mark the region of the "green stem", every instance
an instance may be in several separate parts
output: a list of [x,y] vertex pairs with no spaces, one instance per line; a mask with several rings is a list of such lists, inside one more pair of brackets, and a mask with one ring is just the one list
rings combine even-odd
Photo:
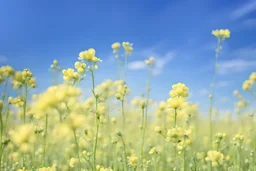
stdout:
[[93,160],[94,170],[96,171],[96,163],[97,147],[98,140],[99,124],[99,118],[97,112],[98,104],[97,100],[98,98],[95,93],[95,84],[94,75],[94,71],[92,68],[91,72],[92,80],[92,91],[95,98],[95,118],[96,130],[96,134],[93,153],[94,154],[93,156]]
[[82,157],[85,159],[85,160],[89,165],[92,170],[93,170],[93,167],[90,161],[85,158],[85,156]]
[[7,124],[9,116],[10,107],[8,106],[10,106],[8,102],[6,115],[5,122],[4,126],[5,124],[6,135],[7,133]]
[[26,112],[27,100],[28,88],[27,81],[25,84],[25,95],[24,100],[23,113],[23,124],[27,123],[26,122]]
[[47,138],[48,124],[48,114],[46,114],[45,123],[45,132],[44,137],[43,150],[44,150],[43,153],[43,165],[45,165],[46,155],[46,148]]
[[[0,114],[0,125],[1,123],[0,128],[0,170],[2,166],[1,163],[2,165],[2,156],[4,149],[3,144],[2,146],[3,132],[3,128],[4,130],[3,123],[3,109],[1,109]],[[2,95],[3,104],[5,103],[5,99],[7,91],[8,79],[9,78],[8,76],[5,82],[4,89],[3,97]]]
[[185,142],[185,135],[183,141],[184,145],[183,143],[184,147],[183,152],[183,165],[184,171],[186,171],[186,155],[185,157],[186,153]]
[[174,128],[176,128],[177,118],[177,112],[175,108],[175,113],[174,124]]
[[219,53],[221,49],[221,40],[222,39],[218,38],[218,45],[216,50],[215,59],[216,60],[215,63],[214,74],[211,86],[211,95],[210,102],[209,113],[209,117],[210,133],[210,140],[209,142],[211,148],[212,140],[213,129],[212,126],[213,128],[212,123],[212,109],[214,97],[215,83],[216,77],[218,66],[218,61]]
[[7,77],[7,78],[4,85],[4,92],[2,97],[3,103],[5,102],[5,98],[7,93],[7,88],[9,77]]
[[141,124],[142,128],[142,137],[141,152],[141,166],[143,171],[143,153],[144,149],[143,151],[144,145],[144,131],[145,127],[144,124],[145,120],[144,117],[145,119],[144,112],[144,108],[142,108],[142,126]]
[[125,125],[125,119],[124,106],[124,96],[121,101],[122,105],[122,110],[121,108],[122,112],[122,121],[123,123],[122,122],[123,126],[123,133],[124,135]]
[[79,163],[79,171],[81,170],[81,164],[79,152],[79,146],[77,138],[75,129],[74,128],[73,133],[74,137],[76,146],[77,155]]
[[126,171],[127,169],[127,161],[126,148],[125,142],[122,134],[121,137],[121,138],[123,146],[124,150],[123,148],[124,162],[124,166],[125,164],[124,169]]

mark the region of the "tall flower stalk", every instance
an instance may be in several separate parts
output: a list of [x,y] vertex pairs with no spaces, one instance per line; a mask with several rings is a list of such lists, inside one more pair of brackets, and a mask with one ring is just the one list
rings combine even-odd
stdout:
[[[141,153],[141,166],[143,170],[144,149],[145,137],[147,124],[148,118],[148,105],[149,101],[150,87],[150,83],[152,72],[152,68],[155,62],[155,61],[154,57],[151,57],[147,60],[145,60],[145,64],[148,65],[148,75],[146,89],[146,100],[145,104],[141,104],[142,110],[142,131],[142,136]],[[144,111],[145,109],[145,113],[144,115]]]
[[[102,62],[102,60],[94,55],[96,55],[96,50],[92,48],[88,49],[79,53],[79,60],[82,60],[83,63],[78,65],[78,63],[75,64],[75,66],[78,70],[79,73],[83,73],[86,66],[84,62],[84,60],[86,60],[91,64],[93,65],[87,67],[91,73],[92,85],[92,93],[94,97],[95,101],[95,124],[96,128],[95,133],[95,140],[93,150],[93,167],[95,171],[96,169],[96,160],[97,150],[98,138],[100,122],[100,117],[98,113],[98,100],[99,96],[95,91],[95,77],[94,73],[96,69],[98,69],[97,61],[98,62]],[[83,72],[79,72],[79,71],[81,68]]]
[[211,85],[211,94],[209,96],[210,100],[209,115],[210,134],[210,139],[209,143],[211,148],[212,139],[213,129],[212,118],[213,104],[214,96],[215,84],[216,76],[218,68],[218,62],[219,54],[222,48],[222,44],[225,38],[229,38],[230,36],[230,31],[228,29],[224,30],[220,29],[222,30],[213,30],[212,33],[217,39],[218,42],[215,55],[215,61],[214,74],[213,79]]
[[99,131],[100,121],[100,117],[99,117],[97,112],[98,108],[98,97],[99,97],[95,92],[95,83],[94,68],[91,69],[92,85],[92,89],[93,95],[95,99],[95,118],[96,130],[95,139],[93,151],[93,163],[95,171],[96,169],[96,161],[97,149],[98,137]]

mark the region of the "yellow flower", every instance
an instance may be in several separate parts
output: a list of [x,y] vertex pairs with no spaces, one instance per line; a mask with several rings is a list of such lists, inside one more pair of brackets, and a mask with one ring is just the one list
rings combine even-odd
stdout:
[[181,97],[177,97],[173,98],[169,98],[167,101],[168,107],[175,109],[179,109],[183,108],[186,104],[186,99]]
[[243,141],[244,140],[244,136],[240,134],[237,134],[233,139],[234,141],[238,140],[239,141]]
[[80,114],[72,114],[74,113],[70,114],[69,119],[69,126],[73,129],[77,129],[81,127],[83,125],[84,125],[86,119],[84,115]]
[[11,130],[9,133],[11,137],[11,139],[14,143],[14,144],[18,146],[21,151],[26,153],[32,150],[31,146],[31,144],[32,146],[36,139],[34,132],[34,126],[31,124],[23,124],[25,125],[21,125],[14,130]]
[[42,167],[44,168],[39,168],[38,171],[56,171],[56,168],[54,167]]
[[2,111],[3,107],[3,100],[0,100],[0,113]]
[[121,46],[119,42],[116,42],[112,44],[111,47],[113,50],[114,55],[116,53],[117,53],[120,47]]
[[72,168],[74,168],[76,163],[76,159],[75,158],[71,158],[69,162],[69,166]]
[[156,153],[157,153],[156,147],[153,147],[149,152],[150,155],[152,155]]
[[256,81],[256,72],[252,72],[249,78],[251,80]]
[[178,97],[176,96],[181,97],[188,97],[188,92],[189,90],[187,86],[186,88],[186,85],[182,83],[177,83],[176,85],[175,83],[172,87],[172,89],[169,94],[171,97]]
[[225,29],[222,29],[218,30],[213,30],[212,33],[215,37],[225,39],[225,38],[229,38],[230,36],[230,31],[227,29],[223,30]]
[[156,125],[155,130],[157,133],[161,133],[161,129],[158,125],[157,127]]
[[215,167],[219,166],[219,164],[221,165],[223,164],[224,156],[221,152],[215,151],[208,151],[207,156],[205,159],[206,161],[210,161],[212,162],[212,166]]
[[81,153],[85,156],[87,155],[87,151],[85,150]]
[[242,86],[243,90],[247,90],[246,91],[251,89],[254,83],[254,80],[247,80],[245,81],[244,81]]
[[129,165],[135,167],[137,166],[138,158],[135,156],[130,156],[129,159]]
[[123,42],[122,45],[126,53],[126,55],[130,55],[132,53],[133,49],[132,45],[133,46],[134,45],[128,42]]

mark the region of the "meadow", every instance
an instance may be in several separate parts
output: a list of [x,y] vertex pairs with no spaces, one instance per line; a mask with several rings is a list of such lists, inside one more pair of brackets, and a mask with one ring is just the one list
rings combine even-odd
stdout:
[[[170,86],[169,98],[159,102],[152,100],[150,95],[152,79],[152,72],[155,62],[155,57],[150,57],[144,61],[147,66],[148,77],[145,81],[146,88],[141,97],[129,97],[131,90],[128,82],[126,82],[128,60],[133,51],[133,44],[129,42],[113,43],[111,47],[117,66],[117,74],[120,80],[106,80],[97,86],[94,82],[100,69],[100,65],[104,65],[104,61],[97,57],[96,50],[92,48],[77,53],[78,58],[71,68],[62,68],[59,61],[54,60],[50,67],[52,78],[56,78],[57,74],[62,74],[63,83],[59,84],[55,83],[39,94],[32,94],[31,90],[37,87],[36,81],[31,70],[26,68],[22,71],[17,71],[10,66],[1,66],[0,71],[1,96],[0,105],[0,171],[124,171],[236,171],[256,171],[255,157],[256,147],[256,135],[254,130],[255,116],[246,109],[255,106],[255,101],[249,101],[242,96],[247,93],[256,98],[254,83],[256,79],[256,72],[250,73],[241,86],[242,92],[234,89],[234,97],[237,101],[234,107],[234,117],[229,113],[219,114],[227,117],[216,119],[215,115],[218,111],[214,108],[213,103],[215,99],[215,82],[217,75],[219,54],[222,49],[222,44],[232,35],[228,29],[212,30],[213,39],[216,39],[216,50],[212,55],[216,60],[209,98],[209,111],[207,116],[201,115],[198,105],[187,100],[190,94],[189,88],[182,82]],[[79,84],[85,80],[91,84],[91,94],[89,98],[83,98],[84,89]],[[11,92],[15,92],[15,97],[10,96]]]

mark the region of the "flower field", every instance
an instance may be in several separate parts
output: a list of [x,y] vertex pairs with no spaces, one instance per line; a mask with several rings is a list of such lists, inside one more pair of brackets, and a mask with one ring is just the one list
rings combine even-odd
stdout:
[[[201,114],[198,105],[186,99],[190,96],[189,88],[182,81],[169,87],[169,98],[158,102],[151,99],[151,85],[153,81],[152,70],[155,66],[156,59],[152,56],[145,60],[148,76],[145,80],[145,88],[144,95],[140,97],[129,97],[132,91],[129,87],[129,83],[126,79],[129,73],[127,69],[129,57],[133,55],[133,44],[129,42],[112,43],[113,57],[116,61],[118,80],[106,80],[98,85],[95,84],[95,79],[104,62],[98,57],[95,49],[90,48],[77,54],[78,57],[72,68],[62,68],[61,61],[54,60],[49,67],[53,77],[62,73],[63,80],[61,84],[55,83],[39,94],[34,94],[30,91],[38,86],[32,71],[26,68],[20,72],[9,66],[1,66],[0,71],[1,98],[0,103],[0,171],[146,171],[256,171],[256,151],[255,116],[246,109],[256,105],[256,100],[249,101],[242,96],[248,93],[256,99],[255,88],[256,72],[250,73],[241,86],[243,91],[234,90],[234,97],[237,101],[234,107],[235,114],[227,113],[225,119],[215,119],[216,110],[213,105],[215,98],[215,82],[217,76],[219,55],[224,41],[228,41],[231,34],[228,29],[212,30],[212,38],[216,40],[216,50],[212,55],[216,60],[211,87],[211,92],[208,99],[209,111],[206,116]],[[90,97],[84,98],[85,89],[80,84],[85,80],[91,86]],[[15,94],[14,98],[10,94]]]

